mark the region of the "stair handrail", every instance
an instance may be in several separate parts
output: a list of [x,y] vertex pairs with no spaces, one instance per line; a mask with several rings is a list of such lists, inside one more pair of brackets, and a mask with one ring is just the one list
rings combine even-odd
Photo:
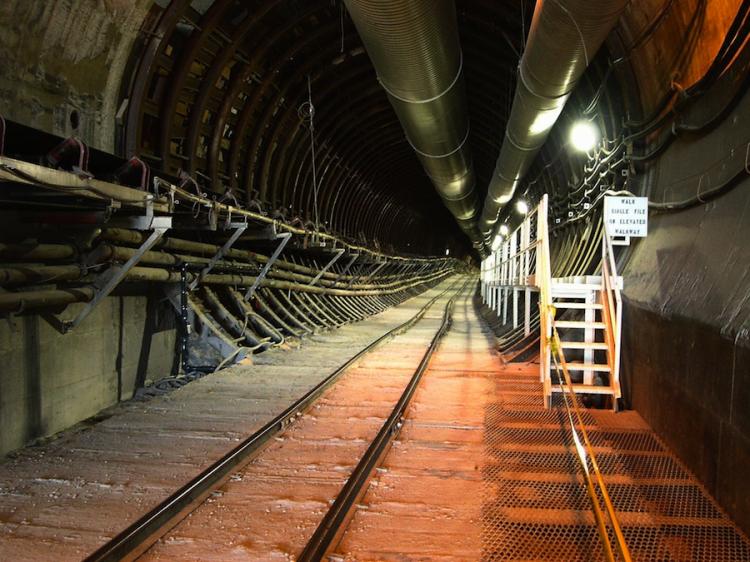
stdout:
[[620,351],[622,316],[622,300],[616,263],[612,244],[606,222],[605,221],[602,231],[602,255],[601,270],[602,274],[603,318],[607,326],[606,334],[608,347],[610,352],[607,354],[610,371],[612,377],[611,384],[616,390],[615,399],[620,397],[619,375],[620,371]]
[[544,194],[538,205],[529,211],[520,225],[505,236],[499,236],[499,243],[481,264],[481,273],[482,283],[481,292],[483,300],[491,307],[498,304],[498,299],[495,295],[495,288],[532,288],[539,291],[538,303],[540,316],[540,381],[544,383],[546,397],[551,395],[550,359],[550,346],[554,313],[551,292],[552,281],[548,218],[549,196]]
[[548,220],[548,196],[546,193],[542,198],[538,207],[537,228],[537,239],[538,247],[536,255],[537,262],[536,267],[536,279],[539,289],[540,335],[540,380],[543,384],[545,400],[551,396],[551,358],[551,349],[552,327],[555,311],[552,303],[551,288],[552,280]]

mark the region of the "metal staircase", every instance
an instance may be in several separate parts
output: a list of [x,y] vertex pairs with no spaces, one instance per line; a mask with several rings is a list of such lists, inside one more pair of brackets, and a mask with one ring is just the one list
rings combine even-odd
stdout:
[[[616,328],[608,321],[605,303],[606,297],[602,276],[576,276],[552,279],[550,289],[553,310],[552,326],[560,336],[560,348],[568,368],[575,379],[573,387],[575,392],[581,394],[611,395],[613,405],[620,396],[619,373],[616,367],[619,343],[619,335],[610,333]],[[550,385],[551,393],[562,392],[561,387]],[[621,278],[616,278],[616,284],[621,287]],[[552,395],[547,395],[548,402]]]
[[[551,406],[554,394],[563,392],[563,388],[552,375],[551,348],[559,335],[559,357],[565,364],[573,379],[572,389],[576,394],[608,396],[613,409],[617,409],[617,399],[621,397],[619,374],[620,353],[622,277],[618,276],[612,248],[613,241],[606,232],[606,224],[602,229],[602,251],[599,275],[553,277],[549,245],[547,214],[548,199],[545,194],[537,208],[529,212],[523,223],[505,238],[482,263],[481,286],[483,301],[507,321],[507,309],[512,309],[512,328],[521,328],[518,312],[523,308],[525,315],[523,322],[524,331],[527,336],[531,326],[538,322],[540,333],[540,379],[543,384],[546,406]],[[539,314],[532,318],[532,293],[536,293]]]

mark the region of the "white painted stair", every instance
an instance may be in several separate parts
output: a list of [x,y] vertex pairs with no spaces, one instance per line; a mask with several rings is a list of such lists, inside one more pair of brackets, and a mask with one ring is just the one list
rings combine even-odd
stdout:
[[[573,391],[579,394],[611,395],[613,406],[621,394],[614,367],[616,352],[612,344],[616,341],[609,332],[610,329],[606,320],[602,276],[577,276],[575,277],[552,278],[550,289],[552,301],[556,311],[553,321],[553,325],[560,335],[561,351],[571,375],[582,371],[583,380],[573,385]],[[582,319],[560,319],[560,316],[569,310],[578,311],[577,316],[583,315]],[[549,389],[551,393],[563,392],[558,384],[552,384]],[[582,352],[583,361],[570,359],[574,353],[580,358]]]

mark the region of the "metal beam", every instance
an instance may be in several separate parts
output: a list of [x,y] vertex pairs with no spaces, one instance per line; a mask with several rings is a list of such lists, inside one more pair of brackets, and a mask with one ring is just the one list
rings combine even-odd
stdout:
[[108,270],[101,274],[94,283],[95,294],[93,299],[87,303],[77,316],[71,321],[63,321],[61,327],[61,332],[66,333],[77,327],[93,310],[98,304],[103,299],[110,294],[125,277],[130,270],[138,263],[145,253],[153,247],[162,237],[169,228],[166,223],[154,222],[159,226],[155,226],[153,232],[124,264],[111,266]]
[[255,280],[253,284],[246,292],[243,298],[244,301],[248,302],[275,262],[292,236],[291,232],[286,232],[276,236],[280,241],[276,249]]
[[362,254],[354,254],[344,268],[335,279],[334,281],[334,285],[346,274],[354,263],[360,256]]
[[338,259],[345,253],[345,249],[338,249],[333,257],[327,264],[317,275],[309,284],[309,286],[315,285],[324,274],[325,272],[329,270]]
[[248,226],[246,223],[242,223],[238,226],[235,226],[235,230],[229,239],[224,244],[214,255],[206,266],[192,282],[188,285],[188,291],[193,291],[206,275],[215,267],[216,263],[222,259],[237,240],[244,232]]
[[363,280],[363,281],[367,281],[373,277],[378,271],[384,267],[387,263],[388,262],[384,261],[376,266],[367,276]]

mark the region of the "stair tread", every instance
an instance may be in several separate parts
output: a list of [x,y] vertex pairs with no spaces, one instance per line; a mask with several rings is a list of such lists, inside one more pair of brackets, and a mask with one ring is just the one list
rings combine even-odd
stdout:
[[586,294],[599,291],[601,290],[601,286],[597,284],[561,284],[553,283],[551,286],[551,293],[553,297],[559,294],[564,295],[573,293],[578,294]]
[[599,310],[603,309],[603,305],[599,303],[567,302],[569,301],[560,301],[552,303],[557,308],[582,309],[592,309]]
[[567,366],[569,370],[589,370],[603,372],[610,372],[610,368],[609,365],[603,364],[591,363],[571,362],[567,362]]
[[568,341],[561,341],[561,347],[569,349],[590,349],[607,350],[608,346],[605,342],[590,342]]
[[597,275],[589,275],[585,276],[577,276],[555,277],[551,278],[553,283],[578,284],[590,284],[601,283],[601,276]]
[[[601,394],[608,394],[612,395],[616,394],[616,390],[609,386],[596,385],[574,384],[573,387],[574,392],[578,393]],[[550,390],[554,393],[559,393],[564,392],[558,385],[554,385]]]
[[597,322],[575,321],[554,320],[554,326],[561,328],[585,328],[604,329],[606,325],[602,322]]

